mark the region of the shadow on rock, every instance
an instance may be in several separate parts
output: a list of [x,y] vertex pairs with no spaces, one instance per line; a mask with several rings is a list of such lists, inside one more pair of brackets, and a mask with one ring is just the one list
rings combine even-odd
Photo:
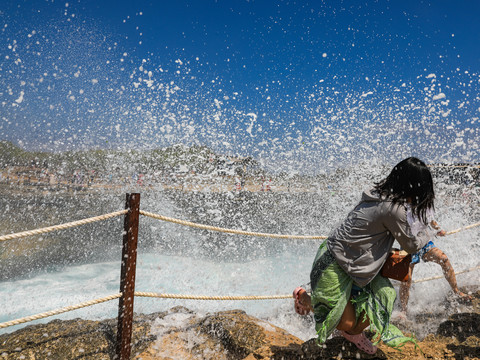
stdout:
[[387,359],[386,354],[380,349],[372,356],[361,351],[353,344],[339,336],[327,340],[325,344],[321,345],[317,345],[316,339],[310,339],[302,345],[303,355],[302,359],[307,360],[332,359]]
[[457,339],[459,343],[454,343],[447,345],[447,348],[454,353],[456,359],[475,358],[480,358],[480,314],[476,313],[462,313],[458,314],[454,314],[446,321],[441,324],[438,329],[437,334],[443,336]]

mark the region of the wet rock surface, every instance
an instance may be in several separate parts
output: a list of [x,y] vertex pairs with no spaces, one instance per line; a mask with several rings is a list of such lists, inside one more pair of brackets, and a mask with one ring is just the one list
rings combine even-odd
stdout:
[[[471,312],[454,314],[446,321],[440,324],[436,333],[427,335],[416,347],[412,344],[407,344],[399,351],[388,347],[381,343],[376,355],[368,355],[360,351],[341,336],[335,335],[322,345],[318,345],[314,338],[305,342],[282,329],[263,320],[251,316],[240,310],[225,311],[201,316],[183,307],[176,307],[165,312],[135,315],[132,339],[132,359],[189,360],[254,360],[281,359],[285,360],[344,359],[480,359],[480,314],[477,310],[480,292],[477,290]],[[54,320],[46,324],[32,325],[9,334],[0,335],[0,359],[115,359],[116,319],[97,321],[77,319],[73,320]]]
[[[9,334],[0,335],[0,359],[59,359],[112,359],[115,352],[116,332],[117,323],[116,318],[102,321],[94,321],[79,319],[73,320],[54,320],[46,324],[32,325]],[[148,333],[151,323],[156,315],[140,315],[135,318],[132,337],[132,351],[142,351],[153,339]]]

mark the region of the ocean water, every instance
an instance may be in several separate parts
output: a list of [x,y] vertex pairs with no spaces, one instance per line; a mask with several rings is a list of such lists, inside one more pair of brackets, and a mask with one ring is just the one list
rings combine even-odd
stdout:
[[[225,234],[217,234],[141,217],[136,279],[136,291],[193,295],[289,295],[297,285],[308,285],[311,265],[321,240],[266,239]],[[34,240],[50,248],[57,255],[41,258],[46,253],[38,249],[27,256],[7,256],[25,250],[26,245],[1,244],[3,253],[2,264],[16,265],[16,269],[28,267],[27,271],[11,274],[0,282],[0,323],[118,293],[119,289],[122,217],[98,225],[64,232],[56,237],[41,237]],[[352,187],[352,194],[344,195],[319,191],[305,196],[301,194],[211,194],[168,194],[152,191],[142,195],[142,209],[201,223],[254,231],[289,234],[328,235],[328,231],[343,218],[359,197],[358,188]],[[268,321],[305,340],[315,337],[312,316],[301,317],[294,313],[292,299],[249,301],[203,301],[136,297],[135,312],[148,313],[167,310],[178,305],[185,306],[200,315],[224,310],[241,309],[252,315]],[[478,222],[478,204],[476,195],[461,196],[445,187],[438,191],[437,211],[439,223],[448,231]],[[410,316],[437,311],[445,316],[451,309],[449,299],[451,291],[445,279],[413,284],[409,305]],[[436,240],[436,244],[448,255],[454,267],[458,271],[479,265],[478,257],[480,228],[476,227]],[[57,209],[55,223],[82,218],[90,211],[97,214],[123,209],[123,197],[116,194],[104,194],[101,198],[97,195],[91,198],[81,197],[84,208],[77,204],[74,211],[62,212]],[[0,333],[8,333],[28,325],[59,319],[79,318],[96,320],[117,317],[118,299],[108,302],[0,330]],[[425,263],[415,267],[414,280],[442,275],[440,267],[434,264]],[[461,287],[478,286],[479,270],[461,275],[456,279]],[[17,208],[29,203],[37,204],[29,208],[30,213],[40,209],[39,216],[45,212],[45,199],[23,197],[24,202],[16,203]],[[50,203],[77,201],[78,197],[47,194],[47,198],[55,196]],[[99,207],[91,210],[94,199]],[[109,231],[98,231],[103,224]],[[15,201],[9,199],[10,208]]]

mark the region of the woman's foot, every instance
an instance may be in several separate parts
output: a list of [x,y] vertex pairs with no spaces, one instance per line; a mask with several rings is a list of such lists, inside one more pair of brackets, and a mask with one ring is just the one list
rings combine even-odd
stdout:
[[306,290],[301,287],[297,287],[294,291],[293,294],[295,311],[300,315],[306,315],[312,310],[310,302],[310,298],[306,291]]
[[349,334],[345,331],[341,331],[342,336],[357,346],[357,348],[368,354],[372,355],[376,353],[377,349],[377,347],[373,345],[373,344],[366,336],[364,332],[354,335]]

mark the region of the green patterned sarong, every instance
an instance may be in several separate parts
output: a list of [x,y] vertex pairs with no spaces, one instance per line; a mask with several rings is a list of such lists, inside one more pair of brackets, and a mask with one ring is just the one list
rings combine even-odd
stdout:
[[[314,309],[314,316],[319,343],[324,343],[336,328],[340,320],[351,294],[353,280],[338,264],[328,249],[325,241],[320,247],[315,258],[311,274],[312,297],[312,305]],[[375,344],[381,339],[388,346],[399,348],[407,342],[417,344],[414,338],[404,336],[399,329],[389,322],[396,297],[396,292],[389,279],[378,274],[368,285],[363,288],[359,295],[350,300],[355,307],[357,322],[363,312],[369,320],[371,330],[375,332],[374,339],[378,339]]]

